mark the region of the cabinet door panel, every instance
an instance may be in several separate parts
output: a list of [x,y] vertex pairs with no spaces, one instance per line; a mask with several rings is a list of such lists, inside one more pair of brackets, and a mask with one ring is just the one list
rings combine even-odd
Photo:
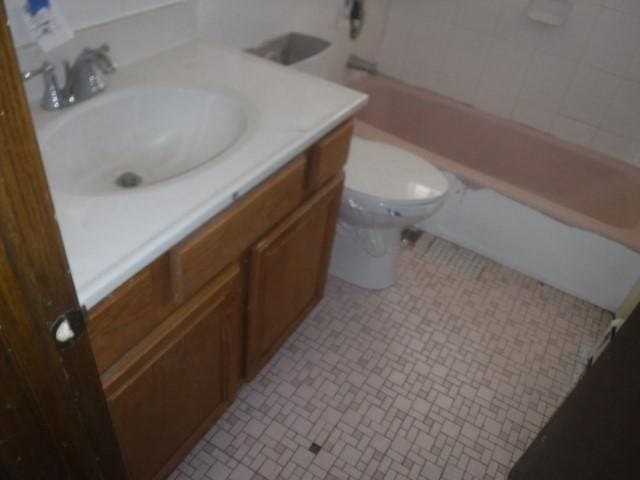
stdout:
[[236,328],[242,317],[242,289],[240,268],[234,265],[209,287],[170,317],[140,345],[125,359],[129,364],[107,389],[110,410],[130,476],[134,480],[151,478],[167,470],[167,466],[193,434],[205,421],[210,423],[223,411],[230,399],[234,382],[229,368],[231,328]]
[[264,250],[260,253],[261,248],[256,249],[257,255],[261,255],[259,268],[268,276],[262,283],[260,294],[263,298],[261,316],[264,322],[261,334],[261,355],[267,354],[270,348],[287,329],[293,320],[316,299],[320,265],[318,260],[321,256],[323,233],[328,212],[324,205],[319,205],[305,217],[292,224],[292,228],[288,231],[273,244],[263,243]]
[[316,195],[254,247],[251,254],[247,352],[247,376],[252,377],[280,346],[300,322],[322,297],[342,189],[342,176],[339,176]]

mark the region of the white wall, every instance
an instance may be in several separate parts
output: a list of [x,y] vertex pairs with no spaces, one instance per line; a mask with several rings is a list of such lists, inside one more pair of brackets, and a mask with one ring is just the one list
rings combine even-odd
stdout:
[[[367,58],[374,58],[382,41],[382,33],[386,20],[387,0],[367,0],[367,22],[363,33],[357,41],[350,41],[348,27],[344,20],[343,0],[86,0],[57,0],[78,38],[45,55],[31,43],[16,12],[24,4],[24,0],[6,0],[15,41],[23,70],[37,67],[46,58],[58,63],[74,57],[83,47],[107,42],[111,45],[113,57],[121,66],[173,46],[197,35],[204,39],[239,48],[254,46],[269,38],[292,31],[314,34],[333,42],[331,77],[337,81],[346,81],[345,65],[349,53],[357,53]],[[28,84],[28,95],[33,98],[41,93],[41,84],[36,80]]]
[[561,27],[549,27],[529,20],[524,13],[528,0],[391,0],[383,44],[378,57],[383,72],[407,82],[425,87],[474,105],[483,110],[518,121],[568,140],[625,160],[640,165],[640,0],[573,0],[574,8],[566,24]]
[[[118,65],[125,65],[158,52],[172,47],[196,37],[196,24],[193,4],[191,0],[57,0],[60,7],[75,33],[76,38],[46,54],[31,42],[18,11],[25,4],[24,0],[5,0],[9,16],[9,19],[22,70],[26,70],[38,67],[46,58],[59,66],[64,59],[72,60],[84,47],[91,46],[95,47],[107,42],[111,48],[111,56]],[[38,78],[27,83],[27,94],[32,100],[42,94],[42,83]]]
[[331,77],[338,82],[344,80],[346,59],[351,51],[367,57],[375,56],[382,39],[382,33],[386,19],[386,7],[388,0],[367,0],[367,19],[364,32],[358,40],[350,41],[348,27],[344,20],[343,0],[197,0],[198,33],[200,37],[238,48],[244,48],[257,45],[269,38],[293,31],[316,35],[331,41],[334,45]]
[[[203,38],[241,48],[256,45],[268,38],[294,30],[324,37],[334,43],[331,78],[338,81],[348,80],[344,66],[350,52],[378,61],[383,72],[407,82],[430,88],[488,111],[526,124],[574,142],[640,165],[640,0],[573,0],[575,5],[567,24],[558,28],[537,24],[523,15],[528,0],[366,0],[367,17],[363,34],[356,42],[350,41],[343,17],[343,0],[58,0],[78,36],[73,42],[45,55],[56,62],[75,56],[83,46],[110,43],[117,63],[126,64],[199,35]],[[25,2],[21,0],[6,0],[23,69],[35,68],[45,57],[38,49],[29,45],[20,21],[11,14]],[[37,80],[27,86],[31,97],[41,88]]]

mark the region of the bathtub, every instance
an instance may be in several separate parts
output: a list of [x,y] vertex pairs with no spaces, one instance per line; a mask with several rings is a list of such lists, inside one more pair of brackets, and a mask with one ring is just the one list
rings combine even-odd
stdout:
[[356,125],[356,135],[389,142],[418,153],[452,177],[453,191],[441,212],[425,224],[425,228],[590,302],[614,311],[619,306],[640,275],[640,169],[585,148],[568,143],[528,127],[491,115],[424,89],[407,86],[395,80],[379,76],[366,78],[353,87],[370,95],[369,105],[359,113]]

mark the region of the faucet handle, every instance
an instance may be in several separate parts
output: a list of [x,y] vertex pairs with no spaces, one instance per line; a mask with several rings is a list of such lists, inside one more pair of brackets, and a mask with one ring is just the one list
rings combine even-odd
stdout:
[[85,48],[80,54],[71,67],[71,87],[76,101],[82,101],[92,97],[104,91],[107,86],[102,74],[111,73],[117,68],[106,53],[110,50],[108,45],[105,44],[97,48]]
[[27,81],[39,75],[44,75],[48,73],[53,73],[55,69],[54,65],[48,61],[44,61],[41,67],[22,73],[23,81]]
[[116,70],[116,66],[108,54],[110,48],[108,44],[104,44],[97,48],[85,48],[80,55],[78,60],[87,60],[91,61],[99,68],[101,72],[107,74],[112,73]]
[[95,52],[96,63],[103,73],[108,74],[115,72],[118,66],[113,62],[111,58],[108,54],[110,51],[110,46],[105,43],[96,49]]

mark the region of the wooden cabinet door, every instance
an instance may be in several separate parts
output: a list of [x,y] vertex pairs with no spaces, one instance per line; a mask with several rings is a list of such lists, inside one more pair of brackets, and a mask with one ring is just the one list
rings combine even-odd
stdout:
[[326,186],[263,239],[252,249],[250,263],[249,309],[247,331],[247,377],[251,379],[277,350],[299,323],[323,296],[342,189],[342,174]]
[[193,444],[221,415],[233,396],[238,376],[233,370],[239,367],[233,357],[237,335],[240,330],[243,317],[242,276],[240,267],[235,263],[190,301],[173,314],[123,359],[127,366],[118,377],[106,386],[110,410],[131,480],[146,479],[165,476]]

